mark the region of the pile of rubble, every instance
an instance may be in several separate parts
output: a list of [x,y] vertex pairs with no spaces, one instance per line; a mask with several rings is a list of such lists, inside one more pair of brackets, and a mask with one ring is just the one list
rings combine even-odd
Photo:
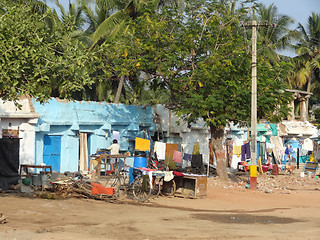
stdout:
[[[303,178],[296,174],[273,175],[264,173],[265,174],[258,174],[257,181],[257,191],[261,192],[270,193],[290,193],[291,191],[302,190],[320,190],[320,178],[317,176],[313,176],[312,178],[304,177]],[[217,188],[215,187],[226,189],[250,189],[250,179],[249,175],[240,175],[232,174],[229,175],[230,181],[227,182],[219,180],[218,177],[208,179],[208,188]]]
[[73,198],[81,198],[101,200],[112,202],[117,201],[113,195],[101,194],[92,194],[93,185],[94,183],[88,179],[81,177],[77,177],[71,176],[69,177],[65,176],[55,181],[43,183],[39,186],[35,185],[29,181],[26,181],[27,178],[20,180],[18,184],[12,187],[8,192],[14,193],[15,192],[29,196],[50,199]]

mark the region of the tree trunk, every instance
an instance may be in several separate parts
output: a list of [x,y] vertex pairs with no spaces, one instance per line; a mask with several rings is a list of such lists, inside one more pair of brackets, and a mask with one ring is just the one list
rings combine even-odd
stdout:
[[125,76],[123,75],[121,75],[117,91],[114,103],[117,104],[119,103],[119,101],[122,89],[124,82],[124,80]]
[[[309,109],[309,97],[307,97],[306,100],[306,120],[308,120],[308,116],[309,112],[308,107]],[[307,87],[307,92],[310,92],[311,88],[311,76],[308,80]]]
[[225,151],[223,147],[224,129],[224,127],[220,127],[218,128],[211,125],[210,124],[211,140],[212,146],[215,158],[216,158],[217,164],[217,173],[220,179],[226,181],[228,180],[227,166],[226,163],[225,155]]

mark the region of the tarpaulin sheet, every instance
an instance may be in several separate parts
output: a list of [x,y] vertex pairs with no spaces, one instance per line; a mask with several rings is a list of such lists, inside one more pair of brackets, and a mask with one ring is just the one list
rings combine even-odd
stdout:
[[19,178],[18,168],[19,170],[19,140],[21,139],[15,138],[7,138],[9,139],[3,138],[5,139],[0,139],[0,188],[4,190],[8,189],[10,185],[11,184],[16,184]]

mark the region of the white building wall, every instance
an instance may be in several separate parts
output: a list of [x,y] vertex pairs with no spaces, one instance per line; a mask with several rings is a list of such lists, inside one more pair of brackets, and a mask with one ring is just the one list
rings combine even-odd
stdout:
[[19,128],[20,147],[19,152],[20,164],[34,164],[35,139],[35,129],[31,119],[31,123],[29,123],[29,119],[16,119],[6,118],[1,120],[2,129],[9,129],[18,130]]
[[199,142],[200,150],[200,152],[203,156],[203,161],[204,163],[208,163],[209,161],[209,144],[210,134],[208,133],[203,133],[202,131],[192,130],[191,132],[187,133],[181,133],[180,135],[182,139],[182,146],[185,153],[187,153],[192,154],[193,150],[193,148],[196,142]]
[[19,107],[12,101],[4,101],[0,98],[0,135],[2,138],[2,129],[6,129],[19,130],[20,145],[19,154],[20,160],[20,164],[34,164],[35,154],[35,129],[34,125],[37,123],[37,119],[39,114],[35,113],[29,97],[23,97],[18,101]]
[[200,120],[195,123],[190,125],[190,128],[188,127],[187,122],[183,121],[171,111],[167,109],[162,105],[157,105],[155,112],[159,115],[160,121],[160,130],[167,132],[167,135],[170,136],[170,133],[180,134],[179,135],[181,139],[181,145],[184,153],[192,154],[194,145],[197,142],[199,142],[200,152],[203,156],[203,162],[208,164],[210,155],[209,152],[209,146],[210,132],[204,121]]

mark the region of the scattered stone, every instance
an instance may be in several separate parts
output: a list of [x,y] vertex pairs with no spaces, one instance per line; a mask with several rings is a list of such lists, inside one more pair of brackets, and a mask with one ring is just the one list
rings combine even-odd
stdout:
[[7,222],[6,218],[7,217],[2,214],[4,213],[0,213],[0,224],[5,224]]

